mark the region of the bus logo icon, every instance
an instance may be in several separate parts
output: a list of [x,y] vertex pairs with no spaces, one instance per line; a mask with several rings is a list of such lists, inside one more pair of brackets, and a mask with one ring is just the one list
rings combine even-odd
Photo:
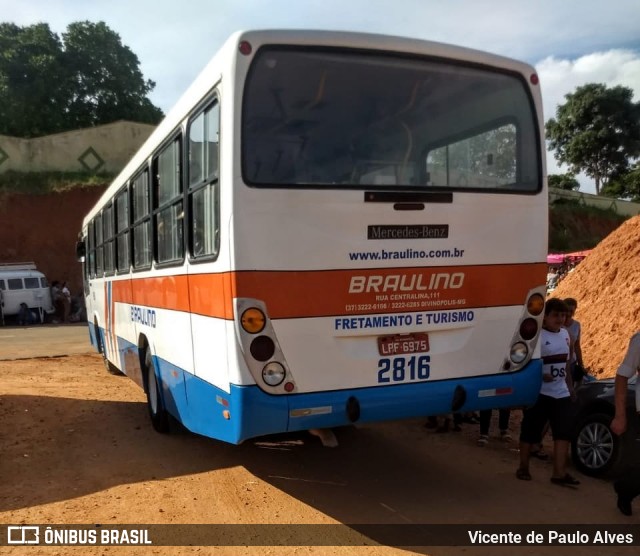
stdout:
[[17,544],[21,545],[28,544],[39,544],[39,526],[8,526],[7,531],[7,544]]

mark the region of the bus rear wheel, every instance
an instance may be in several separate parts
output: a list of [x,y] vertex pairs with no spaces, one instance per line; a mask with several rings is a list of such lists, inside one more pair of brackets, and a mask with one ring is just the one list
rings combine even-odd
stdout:
[[156,375],[155,368],[149,347],[148,347],[145,351],[146,383],[147,406],[153,428],[158,432],[165,434],[170,431],[169,413],[163,408],[160,392],[160,386]]

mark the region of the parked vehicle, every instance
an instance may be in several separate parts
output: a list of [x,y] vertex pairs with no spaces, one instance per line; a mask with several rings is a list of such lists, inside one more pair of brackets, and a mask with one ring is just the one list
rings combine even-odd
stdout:
[[572,456],[575,467],[585,474],[593,476],[603,476],[616,473],[622,466],[638,460],[640,453],[640,417],[636,410],[635,392],[637,387],[637,375],[629,380],[627,395],[627,413],[628,431],[620,437],[611,432],[610,425],[615,412],[614,399],[614,378],[588,382],[577,390],[578,408],[575,431],[572,442]]
[[36,322],[44,323],[45,315],[55,312],[51,297],[51,292],[45,275],[37,270],[35,263],[28,262],[26,263],[6,263],[0,264],[0,296],[2,303],[0,311],[3,317],[0,322],[6,317],[18,316],[21,312],[21,304],[25,304]]

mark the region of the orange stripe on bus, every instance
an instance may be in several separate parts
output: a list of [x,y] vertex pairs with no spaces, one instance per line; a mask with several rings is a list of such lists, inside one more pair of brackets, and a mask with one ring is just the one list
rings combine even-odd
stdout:
[[114,301],[157,308],[188,312],[224,319],[233,319],[233,298],[239,297],[260,299],[265,302],[270,318],[290,318],[392,313],[421,310],[438,310],[517,305],[524,305],[528,291],[545,283],[547,268],[545,263],[508,265],[455,266],[449,267],[311,271],[245,271],[209,274],[184,275],[114,281],[113,286]]

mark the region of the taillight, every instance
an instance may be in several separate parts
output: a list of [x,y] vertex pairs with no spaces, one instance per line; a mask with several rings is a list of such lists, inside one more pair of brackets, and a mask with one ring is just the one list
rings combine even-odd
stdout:
[[276,362],[270,362],[263,368],[262,373],[262,377],[265,383],[273,387],[280,385],[283,382],[286,375],[286,372],[284,368],[280,363]]
[[510,354],[510,358],[513,363],[518,364],[522,363],[526,359],[528,355],[528,349],[527,345],[523,342],[518,342],[511,347]]
[[250,353],[257,361],[265,362],[273,357],[275,350],[275,343],[270,337],[262,335],[264,336],[259,336],[253,339],[250,345]]
[[287,394],[296,392],[296,385],[290,369],[280,345],[266,305],[262,300],[250,298],[236,298],[234,312],[236,316],[236,332],[242,355],[255,384],[264,391],[270,394]]
[[527,318],[522,321],[519,329],[520,335],[524,340],[531,340],[535,337],[538,332],[538,324],[536,320],[532,318]]
[[536,293],[529,297],[527,304],[527,309],[530,314],[536,316],[540,315],[544,311],[545,300],[543,296]]
[[242,313],[241,320],[241,326],[247,333],[256,334],[260,332],[264,329],[266,322],[265,314],[259,309],[255,308],[249,308]]
[[246,56],[252,53],[252,45],[247,41],[241,41],[239,44],[239,49],[240,53]]

